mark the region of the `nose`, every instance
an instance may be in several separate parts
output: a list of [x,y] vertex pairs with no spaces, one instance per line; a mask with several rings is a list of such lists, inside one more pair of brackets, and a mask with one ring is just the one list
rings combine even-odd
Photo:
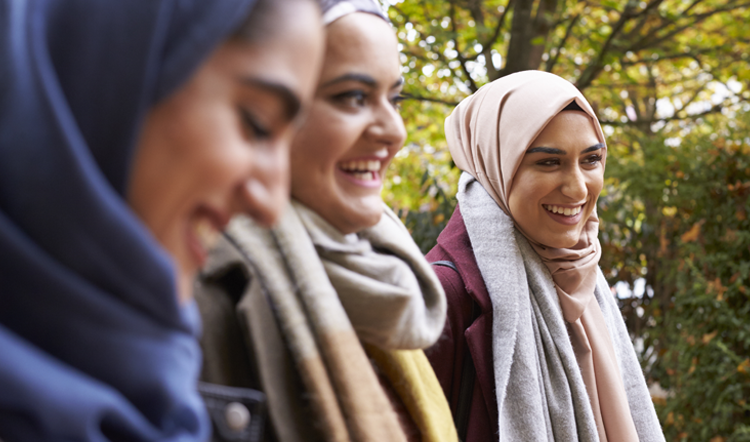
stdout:
[[374,121],[368,128],[367,133],[368,137],[377,143],[382,144],[399,149],[403,144],[406,138],[406,130],[401,116],[398,110],[388,99],[384,99],[374,111]]
[[277,143],[256,148],[251,169],[240,190],[240,211],[247,214],[262,225],[269,227],[275,223],[281,215],[288,202],[290,193],[289,164],[289,141],[285,140]]
[[577,202],[583,201],[586,199],[588,192],[586,178],[581,168],[577,166],[565,172],[564,178],[561,190],[564,195]]

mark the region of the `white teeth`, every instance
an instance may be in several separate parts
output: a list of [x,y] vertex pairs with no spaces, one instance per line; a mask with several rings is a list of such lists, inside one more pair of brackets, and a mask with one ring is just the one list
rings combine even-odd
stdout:
[[574,208],[568,208],[552,205],[542,205],[545,209],[553,213],[560,214],[566,216],[574,216],[581,212],[583,206],[579,206]]
[[204,218],[199,218],[196,222],[194,226],[196,237],[200,243],[202,248],[207,251],[213,248],[213,247],[217,242],[221,234],[216,230],[210,221]]
[[353,176],[357,179],[363,181],[369,181],[374,180],[374,174],[371,172],[353,172],[352,175]]
[[353,161],[342,162],[339,166],[342,170],[350,172],[375,172],[381,170],[381,161],[377,160],[351,160]]

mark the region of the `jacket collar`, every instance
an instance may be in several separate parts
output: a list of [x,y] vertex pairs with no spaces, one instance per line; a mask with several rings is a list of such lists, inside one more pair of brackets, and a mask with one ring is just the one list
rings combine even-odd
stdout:
[[482,313],[493,311],[490,298],[474,255],[472,246],[458,204],[445,228],[438,237],[437,242],[455,265],[462,278],[468,292],[479,305]]

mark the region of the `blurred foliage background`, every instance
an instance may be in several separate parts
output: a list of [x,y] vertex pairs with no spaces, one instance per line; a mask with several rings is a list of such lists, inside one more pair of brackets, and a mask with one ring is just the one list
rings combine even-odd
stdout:
[[392,165],[383,198],[399,212],[423,251],[429,251],[453,211],[459,172],[452,162],[444,139],[443,121],[460,100],[488,82],[514,72],[530,69],[546,70],[566,78],[584,92],[598,114],[609,144],[605,189],[599,201],[603,252],[601,265],[616,293],[647,378],[668,441],[750,442],[750,206],[750,0],[597,0],[391,0],[387,5],[401,42],[406,101],[401,105],[410,138]]

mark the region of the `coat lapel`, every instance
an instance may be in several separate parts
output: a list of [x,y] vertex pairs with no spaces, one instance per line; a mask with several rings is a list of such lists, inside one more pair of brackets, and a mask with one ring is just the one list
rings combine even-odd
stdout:
[[470,240],[459,207],[457,206],[448,224],[438,238],[437,242],[447,254],[456,267],[465,285],[467,293],[480,307],[481,315],[463,332],[477,373],[476,380],[479,384],[485,405],[490,414],[494,432],[497,433],[498,413],[495,391],[494,369],[491,340],[492,340],[492,306],[490,298],[474,256]]

